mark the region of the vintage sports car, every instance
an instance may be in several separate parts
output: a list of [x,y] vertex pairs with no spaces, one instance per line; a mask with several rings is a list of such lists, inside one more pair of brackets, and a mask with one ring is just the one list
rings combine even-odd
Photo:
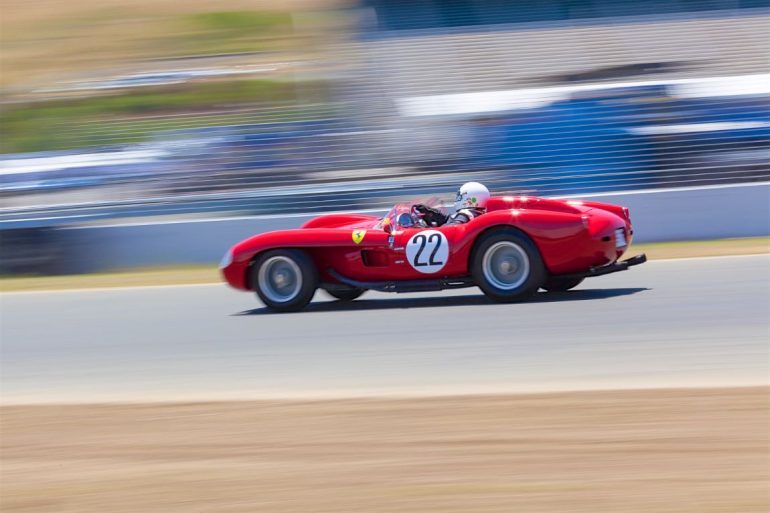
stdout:
[[644,254],[619,262],[632,241],[633,231],[628,210],[624,207],[595,202],[558,200],[524,196],[506,196],[489,198],[486,213],[464,224],[427,225],[414,204],[397,204],[385,217],[357,214],[337,214],[323,215],[307,222],[301,228],[263,233],[236,244],[225,255],[220,266],[225,279],[235,289],[255,291],[264,304],[277,311],[296,311],[306,306],[320,287],[341,301],[353,300],[368,290],[391,292],[417,292],[476,286],[495,301],[510,302],[525,300],[541,288],[547,291],[565,291],[576,286],[585,278],[621,271],[646,261]]

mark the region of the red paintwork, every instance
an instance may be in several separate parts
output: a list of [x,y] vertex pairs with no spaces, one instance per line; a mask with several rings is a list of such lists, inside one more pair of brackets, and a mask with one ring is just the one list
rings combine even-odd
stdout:
[[[489,200],[487,213],[466,224],[442,226],[436,229],[444,233],[449,243],[449,260],[440,272],[433,274],[419,273],[406,262],[404,247],[411,236],[424,228],[409,228],[394,232],[394,243],[391,249],[386,231],[374,228],[381,218],[357,214],[338,214],[321,216],[306,223],[302,228],[263,233],[241,242],[232,248],[232,262],[222,270],[225,279],[232,287],[250,291],[247,277],[250,264],[258,253],[277,248],[304,248],[311,255],[324,282],[335,282],[325,271],[331,268],[353,280],[366,281],[402,280],[468,276],[469,262],[474,242],[480,234],[489,229],[501,226],[512,226],[527,234],[538,247],[549,274],[581,273],[589,268],[614,263],[629,247],[615,249],[615,230],[624,227],[628,244],[632,239],[631,222],[624,207],[594,202],[567,201],[523,196],[510,197],[494,197]],[[357,245],[352,235],[357,228],[367,230],[363,240]],[[362,256],[362,251],[368,251],[367,266]]]

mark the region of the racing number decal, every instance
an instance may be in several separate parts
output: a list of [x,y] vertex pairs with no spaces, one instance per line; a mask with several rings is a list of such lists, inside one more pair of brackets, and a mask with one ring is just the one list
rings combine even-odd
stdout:
[[[442,265],[444,262],[438,262],[434,260],[435,256],[441,245],[441,237],[435,234],[433,234],[428,237],[424,235],[415,236],[415,243],[419,242],[420,246],[414,258],[414,265],[423,267],[427,266]],[[429,240],[433,245],[433,249],[427,262],[421,261],[421,255]]]
[[449,245],[446,236],[438,230],[424,230],[413,235],[408,242],[405,248],[408,262],[414,269],[422,273],[435,273],[439,271],[446,265],[449,254]]

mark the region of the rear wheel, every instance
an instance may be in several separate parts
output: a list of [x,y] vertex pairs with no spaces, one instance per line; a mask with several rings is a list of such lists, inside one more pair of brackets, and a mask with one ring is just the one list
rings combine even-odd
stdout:
[[484,234],[476,243],[471,261],[471,273],[475,282],[488,297],[500,302],[513,302],[525,300],[534,294],[546,279],[546,272],[539,252],[532,241],[521,232],[513,228],[502,228]]
[[274,310],[284,312],[301,310],[310,302],[318,285],[318,278],[316,269],[312,260],[304,251],[292,249],[281,249],[266,252],[259,256],[252,267],[251,275],[252,285],[261,301],[268,307]]
[[548,278],[542,286],[543,289],[550,292],[560,292],[569,290],[580,284],[585,279],[582,277],[563,277],[553,276]]
[[355,300],[362,295],[366,291],[363,289],[352,288],[348,289],[341,289],[325,290],[328,294],[340,301],[346,302]]

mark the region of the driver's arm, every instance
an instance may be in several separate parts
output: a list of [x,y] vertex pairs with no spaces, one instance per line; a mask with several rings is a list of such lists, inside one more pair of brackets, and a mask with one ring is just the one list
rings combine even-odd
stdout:
[[447,224],[463,224],[469,222],[472,218],[465,213],[459,212],[448,218]]
[[440,226],[446,223],[448,219],[448,217],[438,210],[426,206],[422,204],[413,205],[413,210],[416,211],[422,220],[428,227],[435,226]]

